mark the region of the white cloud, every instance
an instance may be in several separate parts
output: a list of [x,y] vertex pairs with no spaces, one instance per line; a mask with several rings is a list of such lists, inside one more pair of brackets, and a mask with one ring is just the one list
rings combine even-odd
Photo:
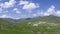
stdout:
[[45,11],[41,11],[39,10],[37,14],[41,16],[41,15],[44,16],[54,15],[60,17],[60,10],[56,11],[55,8],[56,7],[52,5],[49,9],[46,10],[48,11],[43,12]]
[[5,4],[1,3],[0,4],[0,8],[3,8],[3,5]]
[[36,14],[32,14],[32,17],[36,17],[38,15]]
[[6,11],[4,11],[4,10],[1,6],[0,9],[0,13],[6,13]]
[[1,17],[0,15],[0,18],[6,18],[6,15],[2,15]]
[[3,9],[1,7],[0,9],[0,13],[2,13]]
[[9,0],[9,2],[0,3],[2,4],[0,6],[4,8],[8,8],[13,7],[16,2],[15,0]]
[[25,5],[30,3],[27,1],[23,1],[21,0],[19,3],[19,5]]
[[56,11],[54,15],[57,16],[59,16],[60,18],[60,11]]
[[6,10],[5,12],[10,12]]
[[10,11],[5,10],[7,11],[3,11],[2,13],[8,13]]
[[0,16],[0,18],[10,18],[12,17],[7,15],[3,14],[5,15]]
[[19,2],[20,3],[18,4],[23,6],[22,9],[30,11],[39,7],[40,6],[36,3],[34,3],[27,1],[22,0]]
[[24,9],[30,11],[39,7],[40,6],[34,3],[30,3],[25,5],[24,5],[22,9]]
[[43,16],[44,12],[43,10],[38,10],[37,13],[37,15],[42,16]]
[[21,12],[19,11],[17,11],[15,12],[21,14]]
[[6,10],[5,12],[4,9],[0,7],[0,13],[7,13],[9,11]]
[[49,16],[51,14],[47,13],[44,13],[43,17],[44,16]]
[[48,16],[53,14],[55,11],[55,6],[52,5],[44,14],[44,16]]
[[10,18],[15,19],[19,19],[19,17],[15,17],[4,14],[5,15],[1,15],[0,18]]
[[21,13],[18,8],[14,8],[13,11],[15,11],[17,13]]
[[60,11],[56,11],[56,14],[60,15]]
[[18,8],[14,8],[13,11],[19,10],[18,9]]
[[4,14],[0,16],[0,18],[9,18],[16,19],[20,19],[20,17],[15,17],[8,15]]

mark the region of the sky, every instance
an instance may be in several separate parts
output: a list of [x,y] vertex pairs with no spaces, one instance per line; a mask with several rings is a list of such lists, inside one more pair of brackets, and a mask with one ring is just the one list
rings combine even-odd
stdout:
[[60,17],[60,0],[0,0],[0,18],[11,18],[15,19],[26,18],[30,18],[40,16],[47,16],[52,15]]

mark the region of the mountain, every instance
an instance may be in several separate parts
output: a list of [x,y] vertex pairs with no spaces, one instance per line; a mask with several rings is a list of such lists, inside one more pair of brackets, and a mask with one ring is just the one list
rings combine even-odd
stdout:
[[[38,21],[36,22],[41,21],[52,22],[56,23],[60,23],[60,17],[49,15],[51,16],[47,16],[39,17],[41,16],[33,18],[25,19],[24,20],[28,21],[33,21],[31,22],[35,21],[34,22]],[[22,20],[22,21],[23,21],[23,20]]]
[[45,16],[39,17],[41,16],[33,18],[29,18],[17,19],[5,18],[0,18],[0,22],[1,20],[4,21],[13,22],[17,23],[16,22],[22,23],[20,22],[27,21],[33,21],[31,22],[39,21],[43,21],[50,22],[59,23],[60,21],[60,17],[49,15],[51,16]]
[[51,16],[45,16],[39,17],[41,16],[33,18],[29,18],[17,19],[5,18],[0,18],[0,34],[60,34],[60,17],[49,15]]

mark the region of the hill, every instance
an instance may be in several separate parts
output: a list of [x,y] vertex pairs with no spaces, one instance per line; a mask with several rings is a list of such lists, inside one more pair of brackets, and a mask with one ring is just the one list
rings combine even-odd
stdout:
[[44,16],[42,17],[38,16],[40,17],[30,18],[18,19],[17,20],[9,18],[0,18],[0,34],[60,34],[60,17],[54,16],[50,16],[52,15],[48,16]]

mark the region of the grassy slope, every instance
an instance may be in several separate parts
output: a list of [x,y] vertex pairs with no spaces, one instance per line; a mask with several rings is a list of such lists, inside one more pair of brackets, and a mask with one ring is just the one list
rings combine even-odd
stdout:
[[[31,20],[25,20],[21,23],[15,23],[7,21],[0,19],[0,34],[60,34],[60,20],[59,23],[56,22],[58,22],[58,19],[57,19],[55,18],[51,20],[52,17],[49,18],[45,18],[43,19],[39,18],[35,18]],[[54,24],[57,24],[56,26],[52,26],[45,23],[43,24],[41,24],[37,26],[33,26],[33,23],[36,23],[34,22],[38,23],[38,21],[41,21],[39,20],[49,23],[51,22],[52,24],[53,20],[55,20],[56,19],[57,21],[53,21],[57,23]],[[27,24],[30,22],[31,22],[31,24]]]

